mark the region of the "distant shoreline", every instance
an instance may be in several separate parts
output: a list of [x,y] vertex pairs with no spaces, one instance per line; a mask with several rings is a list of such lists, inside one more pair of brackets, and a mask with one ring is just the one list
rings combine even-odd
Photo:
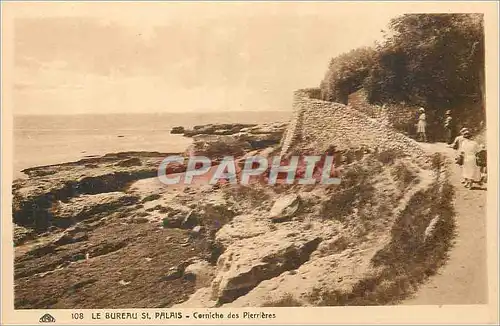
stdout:
[[257,112],[242,111],[238,112],[213,113],[209,112],[177,114],[162,113],[158,114],[106,114],[96,115],[92,114],[78,115],[18,115],[14,117],[14,138],[13,179],[26,177],[22,170],[37,167],[78,161],[88,156],[102,156],[110,153],[127,152],[184,152],[192,143],[192,139],[181,135],[170,134],[171,129],[176,126],[191,128],[196,125],[206,125],[216,123],[254,123],[258,124],[289,120],[291,113],[283,111],[261,111]]

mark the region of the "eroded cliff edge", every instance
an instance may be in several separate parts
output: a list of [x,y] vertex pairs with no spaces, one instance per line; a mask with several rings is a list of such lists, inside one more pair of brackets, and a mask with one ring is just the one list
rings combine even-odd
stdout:
[[[336,150],[337,165],[343,169],[341,185],[275,185],[253,184],[249,186],[224,184],[165,187],[156,177],[158,167],[166,153],[120,153],[63,164],[25,170],[29,178],[15,181],[13,187],[13,220],[15,224],[15,302],[16,308],[75,308],[161,307],[270,306],[383,304],[393,303],[410,293],[445,261],[453,230],[453,190],[447,180],[447,161],[438,154],[419,160],[398,148],[383,149],[352,145]],[[253,143],[234,135],[207,135],[200,137],[184,155],[199,154],[213,156],[230,153],[238,158],[253,154],[268,156],[279,152],[281,147],[273,129],[274,144],[269,140]],[[167,173],[182,173],[186,166],[170,165]]]

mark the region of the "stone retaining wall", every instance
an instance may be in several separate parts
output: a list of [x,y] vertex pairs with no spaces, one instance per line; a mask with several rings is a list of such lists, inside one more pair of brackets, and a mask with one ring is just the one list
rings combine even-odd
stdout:
[[364,146],[381,151],[388,150],[399,150],[410,156],[420,156],[425,154],[417,142],[399,133],[388,126],[384,126],[378,119],[374,119],[350,106],[346,106],[342,104],[320,100],[313,97],[317,89],[303,89],[295,91],[293,105],[294,115],[282,142],[282,155],[294,150],[313,150],[317,152],[325,151],[329,146],[334,145],[340,150],[350,148]]
[[363,113],[379,121],[383,124],[391,127],[404,134],[415,134],[414,126],[417,121],[417,117],[418,107],[408,105],[403,103],[397,104],[387,104],[383,106],[371,104],[368,102],[366,92],[362,89],[349,95],[348,102],[350,106]]

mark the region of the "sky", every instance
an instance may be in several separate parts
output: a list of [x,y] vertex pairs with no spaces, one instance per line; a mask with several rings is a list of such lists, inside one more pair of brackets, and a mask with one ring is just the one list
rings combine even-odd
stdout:
[[258,110],[291,110],[292,94],[295,89],[318,86],[332,57],[360,46],[371,45],[382,37],[381,29],[385,29],[390,19],[401,14],[401,7],[393,7],[386,3],[363,4],[359,3],[146,3],[87,3],[32,3],[17,10],[14,22],[14,114],[146,113],[159,112]]

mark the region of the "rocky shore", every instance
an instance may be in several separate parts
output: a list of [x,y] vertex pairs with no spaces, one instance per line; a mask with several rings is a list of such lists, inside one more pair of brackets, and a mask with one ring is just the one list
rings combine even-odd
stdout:
[[[135,152],[119,153],[62,164],[26,169],[27,179],[16,180],[13,185],[13,209],[15,260],[15,308],[91,308],[291,306],[323,305],[390,304],[405,296],[443,263],[453,228],[452,190],[447,182],[446,169],[448,162],[438,155],[432,158],[432,167],[422,168],[400,152],[353,148],[335,154],[343,172],[341,185],[267,185],[256,183],[248,186],[224,184],[211,185],[203,184],[165,186],[156,178],[158,167],[168,153]],[[239,124],[198,126],[190,130],[175,128],[171,131],[193,138],[193,144],[183,155],[206,155],[212,158],[232,155],[239,159],[251,154],[267,155],[278,152],[286,124],[262,125]],[[169,165],[167,174],[183,173],[185,165]]]
[[225,155],[243,156],[247,151],[258,150],[274,146],[279,144],[287,127],[287,123],[270,123],[261,125],[251,124],[212,124],[195,126],[190,130],[180,126],[172,128],[171,133],[176,134],[183,134],[184,136],[193,138],[193,144],[187,151],[201,155],[210,155],[213,160]]

